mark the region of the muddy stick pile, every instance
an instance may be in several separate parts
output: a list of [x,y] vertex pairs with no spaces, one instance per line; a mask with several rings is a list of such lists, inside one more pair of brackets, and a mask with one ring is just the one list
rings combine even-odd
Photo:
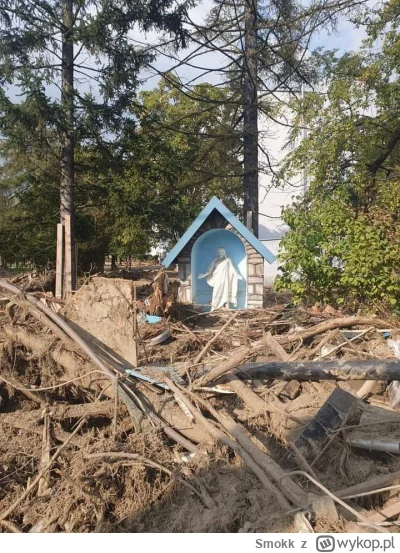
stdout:
[[[140,322],[134,325],[137,368],[102,336],[100,340],[72,314],[73,309],[46,293],[26,294],[14,285],[0,281],[0,431],[3,437],[0,446],[0,531],[22,532],[197,531],[255,532],[260,531],[396,531],[399,508],[400,457],[395,445],[400,442],[394,378],[398,367],[395,346],[398,335],[397,321],[390,316],[346,316],[330,308],[306,310],[289,305],[276,305],[259,310],[199,312],[177,303],[159,323]],[[127,304],[127,314],[138,319],[137,303],[119,290],[114,295]],[[308,373],[310,366],[329,367],[329,377]],[[282,372],[275,378],[270,367],[277,367]],[[360,375],[359,366],[370,367]]]

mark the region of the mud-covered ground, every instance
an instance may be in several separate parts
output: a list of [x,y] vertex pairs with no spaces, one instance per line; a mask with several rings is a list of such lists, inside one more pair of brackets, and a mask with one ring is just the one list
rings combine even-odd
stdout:
[[[368,330],[358,339],[347,342],[340,323],[347,317],[333,310],[295,308],[287,303],[287,298],[274,297],[264,309],[240,314],[218,335],[233,313],[224,311],[206,315],[197,313],[191,306],[175,304],[159,325],[139,324],[138,353],[142,372],[156,380],[155,366],[174,366],[177,385],[196,415],[190,415],[172,393],[153,383],[121,377],[134,401],[136,412],[129,411],[125,396],[115,394],[116,387],[73,341],[49,326],[30,303],[0,291],[0,531],[45,532],[235,532],[299,532],[299,520],[294,515],[298,506],[278,479],[274,480],[264,462],[271,460],[285,473],[309,467],[319,483],[332,492],[400,471],[400,459],[396,454],[349,447],[347,437],[353,430],[378,438],[385,427],[385,438],[397,438],[397,413],[390,408],[388,383],[376,383],[364,398],[358,398],[349,418],[321,444],[320,452],[301,465],[291,446],[337,386],[356,396],[361,382],[310,382],[246,381],[249,397],[228,382],[207,384],[211,391],[196,385],[212,367],[220,366],[245,350],[249,361],[279,360],[278,352],[261,343],[265,335],[270,332],[289,360],[393,358],[382,331],[389,329],[393,338],[398,335],[396,319],[370,318],[368,324],[347,327],[345,331]],[[131,365],[133,295],[125,279],[93,280],[66,304],[60,311],[115,374]],[[305,511],[310,531],[345,531],[354,516],[338,505],[336,520],[317,513],[309,506]],[[347,500],[364,518],[397,501],[397,489]],[[250,452],[273,484],[268,490],[242,450],[240,438],[222,422],[231,421],[258,449]],[[293,482],[307,494],[325,494],[305,476],[292,476]],[[302,332],[339,320],[337,327],[302,339]],[[163,431],[165,425],[177,431],[194,448],[192,452]],[[151,345],[150,340],[168,328],[171,338],[158,345]],[[193,363],[217,333],[217,337],[198,362]],[[397,531],[397,515],[391,517],[390,531]],[[150,289],[136,290],[140,302]],[[212,425],[211,431],[203,424],[201,415]],[[225,439],[216,439],[215,431],[221,431]],[[282,506],[281,494],[290,507]],[[51,299],[41,299],[50,307]],[[385,417],[391,417],[391,427]]]

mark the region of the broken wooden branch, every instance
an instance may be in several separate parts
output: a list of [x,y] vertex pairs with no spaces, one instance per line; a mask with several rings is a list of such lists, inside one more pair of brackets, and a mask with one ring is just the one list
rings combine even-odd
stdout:
[[287,478],[293,475],[300,475],[304,476],[309,479],[312,483],[320,489],[329,497],[334,501],[340,505],[370,527],[381,533],[387,533],[387,531],[377,526],[374,522],[369,520],[350,506],[343,501],[333,493],[330,491],[318,481],[314,479],[311,475],[304,471],[298,470],[286,474],[283,478]]
[[253,353],[251,348],[242,348],[235,353],[228,359],[219,364],[214,367],[207,373],[194,382],[194,386],[199,387],[203,387],[217,379],[226,373],[234,369],[244,362],[245,360],[250,359]]
[[[46,467],[50,461],[51,443],[50,422],[50,418],[49,414],[45,410],[43,418],[44,422],[43,426],[42,449],[42,453],[40,461],[40,470]],[[37,493],[38,497],[42,497],[48,494],[49,486],[48,481],[46,477],[44,477],[39,481]]]
[[193,363],[195,365],[199,363],[203,357],[207,352],[215,341],[219,338],[224,331],[235,319],[238,315],[238,312],[234,312],[234,313],[215,335],[211,338],[199,353],[194,360]]
[[376,329],[374,328],[376,327],[369,327],[355,336],[349,339],[345,339],[345,341],[333,347],[324,353],[320,355],[320,359],[322,359],[338,351],[342,348],[351,343],[359,339],[368,333]]
[[387,322],[381,319],[370,317],[356,316],[354,317],[345,317],[329,320],[311,327],[311,328],[295,333],[282,335],[283,336],[276,336],[276,338],[281,345],[288,345],[299,340],[299,339],[304,340],[326,332],[332,330],[340,328],[349,328],[355,326],[372,326],[379,329],[387,329]]
[[166,383],[177,396],[185,403],[195,418],[203,424],[213,437],[232,448],[245,462],[249,467],[260,479],[264,485],[277,499],[282,506],[288,507],[288,499],[297,505],[301,505],[307,503],[309,499],[308,496],[301,487],[289,479],[287,485],[278,490],[269,479],[273,478],[278,484],[284,472],[279,465],[275,462],[255,444],[240,426],[227,416],[222,417],[205,401],[192,392],[186,391],[188,395],[199,403],[207,408],[210,412],[234,439],[230,438],[220,430],[196,408],[186,396],[184,391],[179,388],[170,380],[166,378]]
[[356,394],[358,398],[363,399],[367,397],[372,391],[375,385],[376,380],[369,380],[364,382],[364,383],[361,387],[357,392]]
[[7,374],[6,377],[0,375],[0,380],[6,383],[22,393],[28,398],[38,404],[42,404],[44,402],[44,398],[41,393],[36,391],[32,388],[27,386],[22,385],[14,376]]
[[279,360],[284,361],[288,361],[289,355],[282,346],[270,332],[269,332],[264,336],[263,341],[268,348]]
[[[274,337],[269,331],[265,336],[264,340],[267,346],[279,360],[284,361],[289,361],[289,356],[285,350]],[[278,397],[283,392],[287,385],[287,381],[279,384],[274,392],[275,396]]]
[[377,489],[392,485],[400,482],[400,471],[397,471],[390,474],[384,474],[370,479],[358,484],[345,488],[335,491],[335,495],[341,498],[357,495],[366,492],[371,492]]

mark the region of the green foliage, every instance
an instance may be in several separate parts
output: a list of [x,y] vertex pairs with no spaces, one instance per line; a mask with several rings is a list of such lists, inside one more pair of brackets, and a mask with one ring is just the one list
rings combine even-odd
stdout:
[[[111,181],[119,171],[126,141],[131,149],[136,123],[129,110],[136,100],[140,71],[155,58],[148,48],[136,45],[130,35],[133,29],[145,32],[153,31],[170,34],[170,49],[185,46],[187,37],[182,21],[188,7],[192,6],[192,0],[100,0],[0,0],[0,134],[4,141],[5,166],[1,169],[0,184],[8,193],[0,226],[0,255],[7,260],[29,261],[41,265],[54,258],[56,224],[59,212],[71,214],[73,222],[76,214],[76,236],[83,252],[104,254],[108,246],[110,225],[104,209]],[[74,209],[74,186],[76,190],[77,213]],[[64,202],[61,210],[59,205],[60,192]]]
[[[337,60],[331,53],[325,57],[326,95],[311,92],[295,104],[296,122],[293,138],[300,135],[304,126],[308,127],[308,135],[286,160],[281,174],[287,178],[304,171],[309,175],[309,186],[306,195],[285,211],[284,218],[290,229],[281,245],[280,256],[282,275],[277,281],[277,287],[292,289],[297,299],[310,302],[317,300],[341,303],[386,303],[393,306],[400,302],[400,146],[400,81],[398,71],[400,48],[398,25],[400,10],[400,1],[387,3],[381,12],[369,16],[367,28],[369,36],[360,52],[348,54]],[[374,41],[379,36],[379,44]]]
[[[176,240],[185,230],[212,195],[217,195],[237,213],[237,203],[241,196],[241,164],[238,155],[240,140],[229,128],[230,108],[223,105],[227,92],[207,84],[200,85],[198,91],[204,97],[211,96],[219,99],[221,106],[209,106],[192,100],[161,81],[156,89],[142,93],[132,109],[136,122],[136,131],[126,127],[119,140],[110,144],[78,144],[75,153],[76,176],[75,198],[76,206],[76,238],[79,245],[81,268],[87,270],[106,254],[143,258],[158,241]],[[30,136],[25,135],[26,150],[17,147],[12,139],[3,142],[4,163],[0,170],[0,188],[6,190],[11,199],[0,208],[0,255],[10,262],[31,262],[42,266],[55,259],[55,236],[58,214],[59,160],[57,154],[57,142],[52,131],[44,124]],[[42,136],[42,140],[35,140],[35,136]]]
[[242,195],[242,168],[240,158],[240,136],[231,128],[233,107],[226,100],[230,91],[205,83],[195,86],[190,97],[170,83],[172,76],[166,80],[161,80],[156,90],[141,93],[139,106],[135,107],[135,113],[140,123],[140,128],[135,156],[128,165],[124,175],[125,182],[134,186],[138,203],[131,210],[140,215],[146,209],[146,217],[151,223],[153,240],[177,240],[212,196],[216,195],[234,211],[238,212],[238,200]]
[[[134,28],[144,32],[153,31],[170,33],[175,46],[186,46],[186,32],[183,27],[182,19],[192,0],[138,0],[134,2],[127,0],[110,0],[98,2],[94,0],[0,0],[0,126],[2,134],[22,148],[30,137],[41,138],[38,129],[45,122],[47,129],[52,129],[59,144],[67,122],[66,104],[60,97],[62,82],[62,41],[73,45],[75,49],[74,66],[75,77],[73,94],[75,139],[78,145],[82,140],[96,144],[105,142],[112,132],[114,139],[133,122],[129,116],[129,108],[136,98],[140,71],[155,58],[148,48],[135,46],[128,33]],[[72,26],[66,30],[62,15],[66,4],[72,4],[73,14]]]
[[[282,273],[276,284],[278,289],[292,289],[297,300],[312,303],[316,301],[327,302],[340,305],[344,303],[353,305],[362,304],[387,303],[395,306],[400,299],[400,226],[393,221],[393,214],[388,214],[387,209],[375,208],[366,213],[355,214],[348,197],[342,192],[327,197],[310,199],[310,194],[286,210],[284,218],[290,229],[282,244],[280,255]],[[399,184],[391,189],[399,197]]]

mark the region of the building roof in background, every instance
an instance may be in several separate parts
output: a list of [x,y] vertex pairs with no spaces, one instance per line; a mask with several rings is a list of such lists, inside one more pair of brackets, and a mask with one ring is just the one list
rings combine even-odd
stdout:
[[257,237],[248,229],[238,219],[215,195],[203,209],[178,242],[165,258],[162,263],[165,267],[172,265],[179,254],[211,214],[213,210],[217,210],[243,238],[271,265],[276,259],[272,252],[265,247]]

